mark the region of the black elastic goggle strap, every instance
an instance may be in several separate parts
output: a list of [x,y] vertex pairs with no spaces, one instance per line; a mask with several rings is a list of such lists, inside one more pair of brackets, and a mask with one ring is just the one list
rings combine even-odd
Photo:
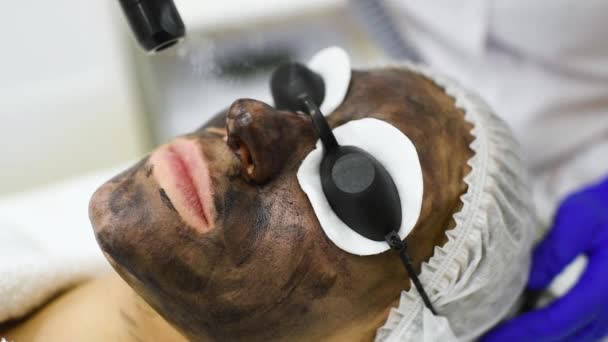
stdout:
[[393,231],[386,236],[386,240],[390,247],[394,250],[399,253],[400,258],[408,274],[412,280],[415,286],[422,298],[424,303],[429,310],[435,315],[437,314],[433,306],[418,277],[413,268],[411,260],[407,252],[407,245],[405,241],[402,241],[397,232]]
[[337,141],[328,124],[327,121],[317,105],[313,100],[308,94],[302,94],[298,97],[304,104],[308,110],[308,114],[310,115],[319,137],[321,140],[325,148],[326,152],[335,149],[338,145]]

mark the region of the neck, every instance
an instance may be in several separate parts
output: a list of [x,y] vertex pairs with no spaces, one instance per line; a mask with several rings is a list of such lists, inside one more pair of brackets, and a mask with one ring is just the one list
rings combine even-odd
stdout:
[[134,292],[117,274],[113,274],[84,283],[57,297],[38,311],[18,323],[4,335],[8,340],[23,341],[35,340],[42,335],[48,341],[86,340],[91,341],[114,340],[138,342],[143,341],[187,341],[183,337]]
[[[117,325],[121,336],[131,336],[133,341],[152,341],[156,340],[169,341],[187,341],[182,336],[139,296],[118,276],[114,275],[108,281],[114,284],[115,291],[118,295],[116,301],[117,305],[114,310],[119,312]],[[384,324],[391,308],[398,305],[400,296],[397,296],[392,304],[383,310],[369,310],[365,315],[352,320],[339,328],[335,327],[329,328],[330,333],[320,334],[316,331],[308,336],[291,336],[289,340],[298,341],[322,340],[331,342],[336,341],[373,341],[378,328]],[[190,336],[192,341],[204,341],[198,336]]]
[[[348,341],[374,341],[377,331],[385,322],[389,315],[390,309],[398,305],[399,300],[397,299],[394,304],[377,314],[362,318],[359,322],[352,322],[352,324],[342,329],[336,330],[332,335],[317,339],[318,340],[335,342]],[[305,340],[312,340],[310,339],[302,339]]]
[[[139,342],[144,341],[187,341],[183,337],[140,297],[116,274],[112,274],[90,281],[62,294],[38,311],[17,324],[10,330],[0,336],[15,341],[36,340],[37,336],[44,336],[48,340],[87,340],[91,341],[114,340]],[[293,336],[303,341],[315,340],[336,341],[372,341],[378,328],[384,323],[391,307],[382,312],[364,317],[330,333],[322,336]]]
[[[154,340],[171,341],[184,341],[188,340],[181,335],[124,282],[119,276],[115,275],[111,278],[121,294],[117,308],[120,314],[118,325],[122,336],[138,337],[132,341],[150,341]],[[349,341],[373,341],[377,331],[385,322],[392,308],[398,306],[400,297],[400,292],[391,304],[385,308],[377,307],[366,312],[363,316],[354,318],[346,324],[339,327],[334,326],[324,329],[326,333],[314,331],[306,336],[289,336],[291,341],[303,341],[320,340],[332,342]],[[207,341],[199,336],[190,336],[191,341]],[[252,336],[251,340],[257,340]]]
[[139,296],[117,275],[113,275],[111,281],[115,287],[118,295],[114,311],[118,313],[116,325],[118,327],[117,332],[127,341],[152,341],[156,340],[163,341],[186,341],[185,338],[153,309]]

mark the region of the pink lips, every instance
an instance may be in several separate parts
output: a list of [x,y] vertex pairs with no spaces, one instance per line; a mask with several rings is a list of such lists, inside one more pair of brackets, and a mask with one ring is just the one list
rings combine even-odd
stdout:
[[151,155],[150,161],[154,166],[154,177],[163,189],[182,218],[188,225],[202,232],[206,232],[212,230],[214,215],[214,208],[212,200],[212,192],[209,173],[209,169],[199,146],[195,141],[179,138],[166,145],[162,146]]

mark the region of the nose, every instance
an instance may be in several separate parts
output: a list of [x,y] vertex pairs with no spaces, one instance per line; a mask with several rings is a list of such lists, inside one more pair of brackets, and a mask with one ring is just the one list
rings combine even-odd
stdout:
[[232,104],[227,114],[226,125],[228,134],[227,145],[240,157],[242,164],[242,172],[246,179],[259,184],[266,182],[278,174],[285,167],[296,161],[301,161],[302,153],[307,153],[312,147],[316,139],[314,130],[309,116],[286,111],[280,111],[260,101],[249,99],[239,99]]

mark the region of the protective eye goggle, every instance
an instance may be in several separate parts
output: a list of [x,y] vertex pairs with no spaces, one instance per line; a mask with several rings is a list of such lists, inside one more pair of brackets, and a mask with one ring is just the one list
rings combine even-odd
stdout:
[[305,112],[309,115],[323,145],[323,157],[319,172],[324,194],[336,215],[351,229],[363,237],[376,241],[386,241],[390,247],[398,253],[404,266],[428,309],[434,314],[436,313],[420,281],[413,268],[411,260],[407,252],[407,244],[397,235],[402,222],[401,202],[398,191],[390,175],[380,162],[363,149],[353,146],[339,145],[325,117],[319,108],[325,95],[325,85],[322,78],[304,65],[297,63],[287,63],[277,68],[271,77],[271,90],[277,109]]

